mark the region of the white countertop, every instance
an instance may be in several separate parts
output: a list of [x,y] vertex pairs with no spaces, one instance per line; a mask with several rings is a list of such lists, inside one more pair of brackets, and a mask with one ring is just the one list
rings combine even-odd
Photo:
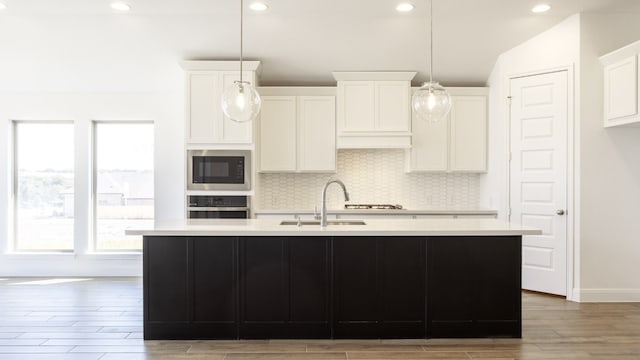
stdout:
[[[394,215],[497,215],[497,210],[483,209],[457,208],[436,208],[432,209],[402,209],[398,210],[394,209],[328,209],[327,212],[329,215],[350,214],[372,214],[385,215],[389,214]],[[312,209],[256,209],[253,214],[262,214],[266,215],[277,214],[313,214],[316,212]]]
[[318,225],[280,225],[280,220],[268,219],[197,219],[155,222],[154,227],[126,229],[126,235],[187,236],[493,236],[516,235],[536,235],[541,234],[541,230],[492,219],[459,219],[387,219],[383,220],[371,219],[365,219],[366,225],[331,225],[323,229]]

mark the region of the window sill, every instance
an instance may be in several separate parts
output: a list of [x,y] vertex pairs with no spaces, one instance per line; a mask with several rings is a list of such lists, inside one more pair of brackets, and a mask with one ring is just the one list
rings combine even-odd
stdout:
[[142,258],[142,252],[92,252],[81,254],[70,252],[7,252],[2,255],[10,259],[29,260],[47,260],[45,259],[54,260],[60,259],[89,260],[133,260],[140,261]]

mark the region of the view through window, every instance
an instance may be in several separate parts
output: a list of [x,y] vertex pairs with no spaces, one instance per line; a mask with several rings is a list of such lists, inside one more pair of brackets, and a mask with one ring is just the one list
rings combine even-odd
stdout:
[[47,251],[56,250],[69,251],[74,249],[74,218],[73,209],[74,187],[74,129],[72,123],[34,122],[15,122],[15,129],[15,182],[15,249],[21,251]]
[[95,122],[94,126],[95,146],[95,179],[93,192],[95,201],[95,250],[103,251],[141,250],[143,241],[140,236],[125,236],[125,228],[153,223],[154,207],[153,124],[149,122]]

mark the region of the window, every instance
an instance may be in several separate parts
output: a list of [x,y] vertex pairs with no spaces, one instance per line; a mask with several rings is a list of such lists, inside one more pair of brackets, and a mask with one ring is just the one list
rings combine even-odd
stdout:
[[142,245],[141,236],[126,236],[124,232],[127,227],[145,225],[153,222],[154,212],[154,196],[153,137],[153,124],[149,122],[94,122],[95,155],[93,196],[95,213],[94,230],[94,249],[100,251],[140,250]]
[[15,201],[14,248],[19,251],[72,251],[74,247],[74,131],[73,123],[49,122],[14,122],[14,197]]

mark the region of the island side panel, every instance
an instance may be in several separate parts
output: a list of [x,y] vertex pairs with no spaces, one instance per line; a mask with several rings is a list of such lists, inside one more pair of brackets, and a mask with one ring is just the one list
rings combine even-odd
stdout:
[[434,338],[499,337],[521,337],[521,236],[470,236],[468,237],[433,237],[428,239],[427,246],[427,337]]
[[144,252],[143,257],[144,301],[144,339],[152,339],[189,338],[189,312],[190,308],[188,260],[189,255],[187,238],[182,237],[144,236],[143,245]]

